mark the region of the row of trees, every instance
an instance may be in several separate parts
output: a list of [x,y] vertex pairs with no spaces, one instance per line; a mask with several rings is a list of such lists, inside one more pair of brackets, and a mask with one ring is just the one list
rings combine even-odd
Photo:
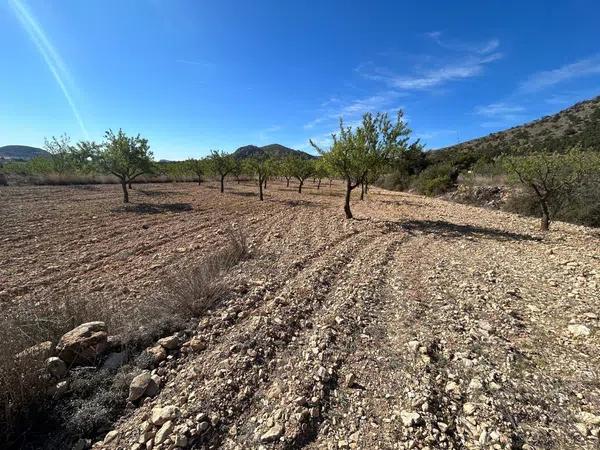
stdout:
[[[220,175],[222,193],[224,189],[224,178],[236,169],[258,177],[259,197],[263,201],[263,188],[270,176],[281,176],[285,178],[288,186],[292,178],[298,179],[298,192],[301,193],[305,180],[311,177],[318,179],[318,189],[323,178],[342,178],[345,183],[344,211],[347,218],[353,218],[350,203],[352,191],[360,186],[362,199],[369,188],[386,170],[397,164],[401,164],[404,159],[416,151],[422,152],[420,144],[418,140],[409,144],[411,132],[403,118],[403,114],[400,110],[394,123],[386,113],[371,114],[364,114],[361,124],[356,127],[345,126],[341,119],[339,132],[332,135],[332,145],[326,150],[312,141],[310,143],[322,157],[315,160],[296,157],[289,157],[279,160],[265,157],[261,158],[252,158],[243,163],[238,162],[230,155],[213,151],[206,161],[206,166]],[[195,160],[191,163],[197,168],[201,163]]]
[[[240,160],[222,151],[213,151],[205,158],[187,160],[176,164],[181,171],[193,174],[200,184],[207,174],[219,177],[221,193],[225,191],[225,181],[228,176],[233,176],[239,181],[241,175],[253,176],[258,180],[259,198],[263,201],[263,191],[270,177],[285,177],[288,187],[292,179],[298,180],[298,193],[302,192],[305,181],[311,177],[319,181],[316,188],[320,188],[322,179],[329,178],[330,185],[333,178],[343,178],[346,188],[344,207],[346,217],[351,218],[350,197],[354,189],[361,186],[361,199],[372,184],[389,168],[399,164],[413,153],[422,153],[418,140],[409,144],[410,132],[400,111],[394,123],[386,114],[365,114],[361,124],[354,128],[346,125],[341,121],[339,132],[332,135],[332,145],[327,150],[311,141],[311,145],[319,152],[321,158],[290,156],[282,158],[258,157]],[[117,133],[110,130],[105,133],[103,142],[82,141],[72,145],[67,135],[47,140],[45,148],[51,155],[53,170],[60,174],[71,172],[111,174],[117,178],[122,186],[124,203],[129,202],[129,190],[132,182],[142,175],[161,172],[160,166],[155,163],[147,140],[139,136],[128,136],[120,129]]]

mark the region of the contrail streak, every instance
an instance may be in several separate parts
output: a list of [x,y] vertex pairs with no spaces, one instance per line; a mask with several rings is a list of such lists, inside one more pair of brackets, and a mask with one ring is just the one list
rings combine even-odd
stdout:
[[70,79],[69,73],[62,59],[46,36],[43,30],[24,4],[18,0],[9,0],[9,3],[18,19],[21,24],[37,48],[55,79],[71,109],[73,114],[79,125],[85,137],[89,138],[87,130],[67,86]]

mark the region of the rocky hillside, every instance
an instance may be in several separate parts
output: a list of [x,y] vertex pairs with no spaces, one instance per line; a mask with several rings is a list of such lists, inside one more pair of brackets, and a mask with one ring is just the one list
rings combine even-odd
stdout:
[[260,147],[253,145],[249,145],[238,148],[233,154],[233,156],[240,159],[264,156],[275,157],[279,158],[289,156],[299,156],[303,158],[314,158],[314,156],[302,151],[292,149],[279,144],[272,144]]
[[561,151],[578,144],[586,148],[600,149],[600,97],[578,103],[553,115],[547,116],[532,122],[490,135],[438,150],[431,155],[435,159],[443,159],[456,158],[462,155],[470,155],[478,159],[487,156],[495,156],[501,153],[529,146],[535,149],[545,149],[549,151]]
[[32,159],[39,156],[49,156],[49,153],[43,149],[29,146],[17,145],[8,145],[0,147],[0,159],[16,159],[27,160]]

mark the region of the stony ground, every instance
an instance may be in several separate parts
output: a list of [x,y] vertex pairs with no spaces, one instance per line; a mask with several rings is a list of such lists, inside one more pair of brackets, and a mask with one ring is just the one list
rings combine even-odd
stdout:
[[0,259],[0,298],[6,311],[19,302],[36,302],[75,287],[84,299],[87,293],[106,293],[107,305],[134,302],[151,291],[164,272],[190,264],[220,246],[227,224],[246,230],[253,254],[227,274],[232,294],[200,320],[196,339],[206,343],[189,352],[176,354],[154,371],[161,383],[161,393],[128,412],[97,448],[165,449],[177,447],[241,449],[262,448],[345,448],[368,449],[407,448],[598,448],[600,427],[600,234],[595,230],[559,223],[545,236],[536,231],[538,221],[433,199],[373,189],[366,202],[354,201],[355,220],[344,220],[339,187],[307,187],[302,195],[272,182],[264,202],[257,201],[252,184],[228,185],[229,192],[220,195],[215,185],[174,184],[141,186],[133,193],[131,208],[122,209],[117,186],[63,187],[21,187],[0,189],[1,246]]

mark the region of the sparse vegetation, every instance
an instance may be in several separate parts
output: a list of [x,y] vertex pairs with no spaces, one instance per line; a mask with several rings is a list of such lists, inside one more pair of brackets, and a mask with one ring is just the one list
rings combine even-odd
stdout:
[[[226,233],[226,242],[222,248],[199,263],[184,270],[174,272],[166,277],[163,289],[126,309],[106,304],[100,296],[88,296],[84,301],[74,293],[61,297],[49,297],[34,305],[22,304],[0,317],[0,338],[5,344],[5,357],[0,362],[0,422],[3,430],[0,434],[0,444],[15,445],[21,431],[39,416],[56,431],[71,436],[92,436],[113,423],[122,412],[125,406],[129,382],[140,371],[133,362],[134,357],[161,337],[185,328],[191,319],[199,317],[230,291],[223,279],[227,271],[248,256],[247,238],[241,230],[228,227]],[[102,319],[113,335],[119,336],[119,351],[126,352],[129,363],[116,371],[91,367],[70,371],[68,396],[52,398],[52,393],[48,394],[49,380],[44,368],[45,361],[62,335],[79,324]],[[141,362],[137,366],[144,368]]]

